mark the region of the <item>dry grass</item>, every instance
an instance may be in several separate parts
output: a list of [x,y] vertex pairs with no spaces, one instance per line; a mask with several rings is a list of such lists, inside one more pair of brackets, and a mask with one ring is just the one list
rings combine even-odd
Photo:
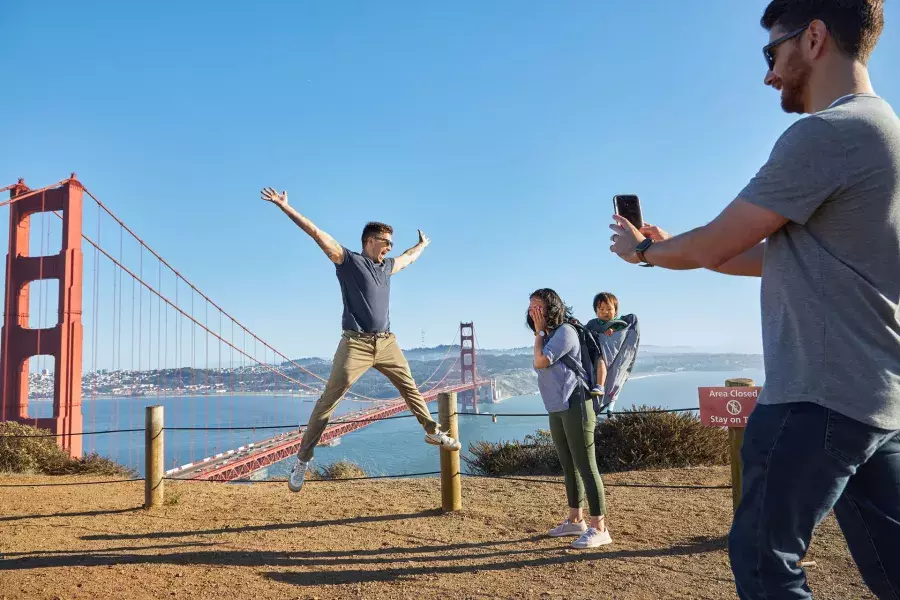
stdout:
[[[0,476],[0,597],[117,600],[157,598],[290,600],[367,598],[374,599],[597,599],[730,599],[736,597],[724,542],[731,520],[730,489],[682,489],[670,485],[720,485],[728,482],[727,467],[611,474],[605,478],[613,545],[581,552],[568,548],[572,540],[548,538],[545,533],[566,514],[564,488],[559,482],[513,481],[468,477],[463,479],[463,511],[441,515],[439,483],[436,478],[390,481],[311,482],[298,494],[291,494],[284,483],[241,485],[166,481],[166,495],[180,494],[178,503],[147,512],[141,508],[144,487],[139,483],[53,487],[4,487],[10,485],[84,482],[85,477]],[[816,600],[869,599],[834,521],[830,517],[819,529],[808,557],[818,564],[807,571]],[[623,482],[659,487],[626,487]]]

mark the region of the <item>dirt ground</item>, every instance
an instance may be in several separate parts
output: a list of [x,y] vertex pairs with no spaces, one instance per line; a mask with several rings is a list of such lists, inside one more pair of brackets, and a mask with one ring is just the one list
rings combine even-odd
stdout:
[[[438,479],[346,482],[310,482],[299,495],[290,494],[283,483],[239,485],[166,481],[167,506],[148,512],[142,509],[143,483],[52,487],[7,487],[31,483],[84,482],[88,479],[0,476],[0,598],[17,598],[154,598],[227,599],[425,598],[460,599],[503,598],[735,598],[726,551],[726,536],[731,518],[731,490],[616,486],[631,483],[650,485],[721,485],[728,482],[728,469],[712,468],[620,474],[606,477],[613,545],[593,550],[570,550],[570,539],[550,539],[545,534],[565,513],[564,489],[558,484],[473,478],[463,479],[463,511],[441,515]],[[857,573],[835,522],[830,518],[819,530],[808,558],[818,564],[806,570],[817,599],[870,598]]]

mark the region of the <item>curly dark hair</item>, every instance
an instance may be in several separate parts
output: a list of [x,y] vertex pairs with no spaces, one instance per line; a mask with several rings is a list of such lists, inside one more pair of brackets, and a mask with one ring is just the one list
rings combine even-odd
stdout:
[[806,26],[815,20],[820,20],[825,24],[842,53],[865,64],[875,47],[884,25],[883,0],[773,0],[767,7],[761,20],[762,27],[769,31],[777,25],[789,31]]
[[[541,299],[545,305],[547,313],[546,318],[546,323],[549,329],[553,330],[566,323],[578,324],[578,320],[574,318],[572,308],[565,304],[557,292],[549,288],[542,288],[533,292],[528,299]],[[530,313],[526,313],[526,325],[532,332],[536,332]]]

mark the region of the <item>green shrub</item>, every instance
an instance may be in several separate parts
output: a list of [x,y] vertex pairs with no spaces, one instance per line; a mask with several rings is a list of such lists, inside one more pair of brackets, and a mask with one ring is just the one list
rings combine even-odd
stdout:
[[47,473],[51,475],[83,475],[112,476],[132,478],[137,478],[139,473],[95,452],[91,452],[80,459],[71,459],[60,467]]
[[515,441],[491,442],[480,441],[469,444],[470,457],[463,457],[471,473],[483,475],[550,475],[563,473],[549,430],[538,430],[535,434],[526,436],[524,442]]
[[48,473],[62,468],[71,460],[65,452],[58,446],[54,437],[34,437],[26,438],[9,436],[30,436],[48,434],[52,432],[16,422],[0,422],[0,471],[18,473]]
[[[598,467],[601,473],[645,469],[719,465],[729,463],[727,434],[724,429],[703,426],[696,413],[644,412],[665,410],[657,407],[640,406],[616,415],[611,419],[601,419],[598,423],[595,440]],[[525,441],[477,442],[469,444],[470,457],[464,458],[471,473],[483,475],[560,475],[562,470],[551,436],[547,430],[539,430],[533,435],[526,436]]]
[[315,470],[311,470],[306,477],[313,480],[329,480],[352,479],[368,476],[363,468],[349,460],[342,460]]
[[729,459],[727,432],[723,429],[703,426],[695,412],[674,413],[668,412],[644,413],[640,411],[664,410],[657,407],[640,406],[616,415],[611,419],[599,421],[596,433],[596,447],[598,466],[602,472],[610,472],[645,469],[677,468],[728,464]]
[[23,436],[48,435],[50,431],[15,422],[0,422],[0,472],[57,475],[77,475],[86,474],[106,476],[137,477],[136,472],[96,453],[89,454],[80,459],[73,459],[58,446],[55,437],[13,437]]

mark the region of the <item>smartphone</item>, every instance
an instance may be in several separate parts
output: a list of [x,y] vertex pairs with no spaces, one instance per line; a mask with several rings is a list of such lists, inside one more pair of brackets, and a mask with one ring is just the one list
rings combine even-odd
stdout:
[[638,229],[642,228],[644,224],[642,217],[640,202],[637,195],[615,195],[613,199],[615,214],[619,215],[629,221],[632,225]]

